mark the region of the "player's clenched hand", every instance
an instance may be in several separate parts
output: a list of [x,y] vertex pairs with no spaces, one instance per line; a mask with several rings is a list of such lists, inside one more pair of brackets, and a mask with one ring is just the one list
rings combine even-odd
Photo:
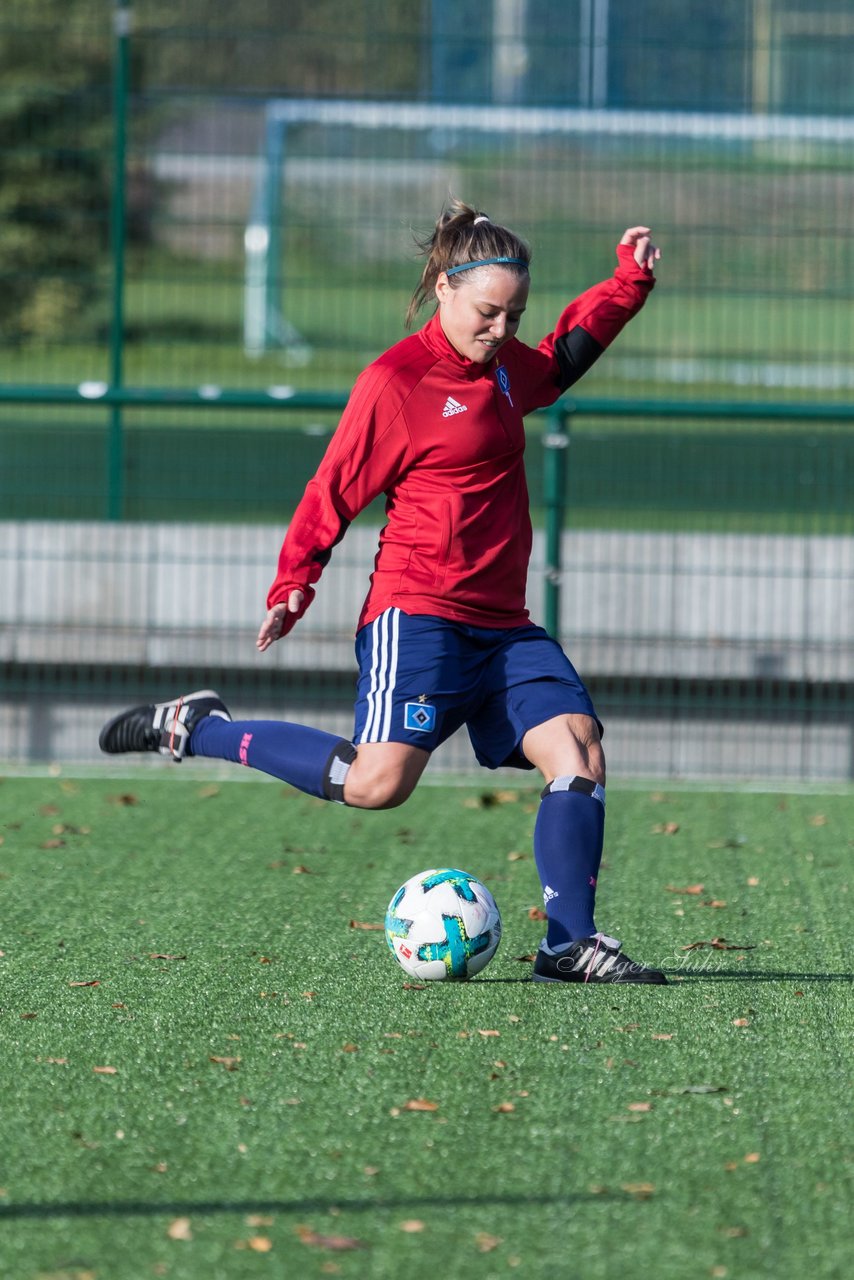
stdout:
[[649,271],[653,271],[655,263],[661,256],[660,249],[651,242],[650,227],[636,226],[627,229],[620,240],[620,244],[634,246],[634,257],[637,264]]
[[290,630],[300,611],[304,598],[304,593],[299,590],[291,590],[287,600],[272,607],[268,612],[260,628],[256,641],[256,648],[262,653]]

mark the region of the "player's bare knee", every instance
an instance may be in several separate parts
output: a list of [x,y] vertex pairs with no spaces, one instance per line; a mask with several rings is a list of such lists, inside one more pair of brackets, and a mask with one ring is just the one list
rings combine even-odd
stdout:
[[403,804],[411,795],[414,785],[404,776],[400,776],[390,772],[379,773],[374,771],[352,769],[346,781],[344,789],[344,800],[348,806],[374,810],[390,809]]
[[598,726],[590,717],[578,717],[571,720],[568,724],[569,732],[573,748],[584,775],[594,782],[604,787],[606,780],[605,758]]
[[587,776],[596,783],[604,787],[606,783],[606,772],[605,757],[600,743],[596,742],[588,747],[585,753],[587,770]]

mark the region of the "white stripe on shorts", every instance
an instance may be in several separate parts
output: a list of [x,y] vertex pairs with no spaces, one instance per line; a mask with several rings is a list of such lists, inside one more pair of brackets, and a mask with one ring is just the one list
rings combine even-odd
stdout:
[[370,624],[372,629],[372,661],[367,699],[368,712],[365,727],[359,741],[364,742],[387,741],[391,726],[394,690],[396,685],[398,654],[399,616],[401,611],[397,608],[389,608]]

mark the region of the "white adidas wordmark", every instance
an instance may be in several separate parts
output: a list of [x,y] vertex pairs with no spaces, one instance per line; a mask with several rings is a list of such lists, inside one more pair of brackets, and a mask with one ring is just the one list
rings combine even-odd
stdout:
[[449,395],[446,401],[443,411],[443,417],[449,417],[467,411],[467,407]]

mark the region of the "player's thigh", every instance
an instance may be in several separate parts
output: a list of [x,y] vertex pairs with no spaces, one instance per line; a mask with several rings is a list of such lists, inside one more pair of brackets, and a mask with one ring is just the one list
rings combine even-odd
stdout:
[[597,719],[587,714],[571,713],[555,716],[528,730],[522,739],[521,745],[524,755],[542,774],[547,783],[558,777],[577,775],[589,778],[603,786],[605,782],[605,762]]
[[357,632],[355,649],[359,672],[354,719],[353,745],[395,742],[432,752],[461,725],[471,677],[466,670],[463,639],[457,626],[441,618],[407,614],[392,606]]
[[430,752],[406,743],[390,742],[362,743],[357,746],[356,757],[350,767],[344,785],[344,802],[350,806],[371,809],[391,808],[404,803],[416,786],[430,758]]

